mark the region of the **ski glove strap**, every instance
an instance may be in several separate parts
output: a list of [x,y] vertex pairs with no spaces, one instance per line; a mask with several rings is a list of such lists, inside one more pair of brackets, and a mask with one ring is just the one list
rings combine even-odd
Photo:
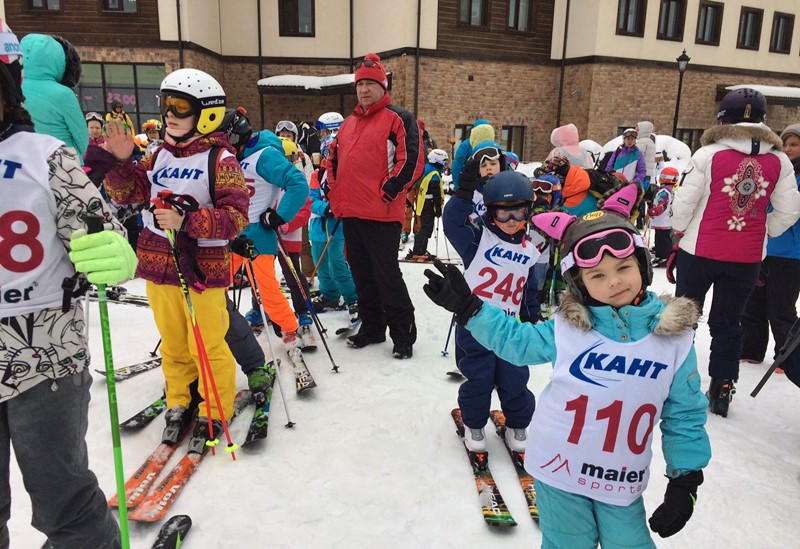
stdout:
[[484,302],[473,294],[463,275],[455,265],[445,265],[438,259],[433,262],[436,268],[444,277],[427,268],[424,273],[429,282],[422,287],[426,295],[435,303],[456,315],[456,322],[464,327],[472,316],[478,313]]
[[650,529],[661,537],[665,538],[673,535],[681,530],[692,516],[697,496],[697,488],[704,480],[702,471],[695,471],[670,479],[664,497],[664,501],[654,512],[649,521]]
[[77,271],[86,273],[89,282],[96,284],[116,285],[134,277],[138,261],[135,253],[126,239],[118,233],[108,230],[93,234],[87,234],[82,229],[72,234],[70,243],[71,249],[69,256]]

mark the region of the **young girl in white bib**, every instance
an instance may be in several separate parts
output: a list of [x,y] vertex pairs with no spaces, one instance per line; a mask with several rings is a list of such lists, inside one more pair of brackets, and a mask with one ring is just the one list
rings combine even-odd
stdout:
[[427,270],[426,294],[436,303],[455,313],[458,324],[467,328],[479,343],[514,365],[553,363],[552,380],[541,394],[529,431],[525,468],[535,479],[544,547],[655,548],[648,529],[642,496],[650,475],[652,431],[661,420],[662,446],[669,480],[664,500],[649,519],[650,530],[666,538],[682,529],[691,516],[704,469],[710,459],[710,445],[705,428],[707,400],[701,390],[693,339],[699,312],[691,300],[663,297],[646,290],[653,277],[648,250],[628,216],[636,205],[636,185],[628,185],[607,199],[600,210],[579,218],[557,211],[533,216],[533,225],[560,243],[562,273],[568,288],[554,319],[542,324],[519,323],[499,308],[486,304],[472,292],[461,274],[452,266],[436,265],[444,277]]

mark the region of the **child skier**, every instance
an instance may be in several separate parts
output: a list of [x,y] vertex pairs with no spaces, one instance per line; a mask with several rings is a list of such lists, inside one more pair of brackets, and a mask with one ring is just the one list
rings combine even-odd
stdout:
[[[503,171],[487,180],[492,172],[500,169],[501,148],[482,147],[465,165],[461,175],[459,188],[444,209],[443,222],[445,234],[464,262],[466,279],[471,290],[501,308],[509,317],[535,321],[540,309],[535,299],[536,287],[528,288],[526,283],[540,254],[527,235],[527,224],[533,200],[532,186],[526,176],[517,172]],[[478,342],[469,331],[459,326],[456,330],[456,358],[458,368],[467,379],[460,387],[458,401],[465,427],[465,444],[471,452],[486,452],[484,427],[489,417],[492,392],[496,387],[507,425],[506,439],[511,449],[520,452],[525,450],[526,430],[535,408],[535,397],[526,387],[530,371],[515,366],[499,357]],[[473,213],[473,194],[481,181],[485,181],[482,198],[487,213],[479,217]]]
[[627,216],[636,205],[637,187],[630,184],[607,199],[601,210],[578,219],[560,211],[535,215],[532,222],[549,236],[561,240],[562,268],[568,289],[554,319],[540,325],[520,324],[497,307],[485,305],[456,268],[437,264],[444,277],[428,270],[425,292],[434,302],[455,313],[458,324],[466,328],[477,341],[515,365],[553,363],[551,381],[542,393],[530,432],[524,467],[535,477],[544,547],[606,547],[655,548],[647,528],[642,494],[650,476],[652,429],[659,418],[662,422],[662,445],[669,480],[664,499],[649,520],[650,529],[665,538],[679,532],[691,517],[704,468],[710,459],[710,443],[705,429],[707,398],[702,394],[693,343],[693,326],[700,312],[688,298],[661,298],[646,289],[652,278],[648,249]]
[[[190,387],[198,378],[201,395],[210,394],[211,388],[205,389],[197,341],[192,334],[194,321],[202,334],[206,352],[221,403],[212,398],[210,404],[215,438],[222,430],[221,417],[232,418],[235,389],[235,363],[224,337],[229,325],[225,296],[230,280],[228,241],[245,228],[247,216],[247,191],[243,174],[226,134],[219,130],[225,111],[225,92],[213,77],[197,69],[180,69],[168,75],[161,84],[161,111],[166,124],[165,142],[155,155],[149,155],[134,165],[130,159],[134,145],[131,133],[123,127],[120,118],[113,118],[107,125],[106,149],[120,161],[103,183],[111,199],[121,204],[169,200],[159,193],[166,190],[184,203],[196,201],[198,208],[183,208],[177,199],[173,208],[158,204],[153,211],[142,212],[145,227],[140,236],[138,252],[140,262],[137,275],[147,280],[147,294],[162,341],[162,368],[166,380],[167,414],[164,442],[175,443],[182,428],[191,421],[195,402]],[[202,453],[209,435],[209,418],[200,417],[189,442],[189,451]],[[190,292],[195,318],[190,317],[175,262],[180,263],[181,275]],[[175,253],[164,230],[173,230]]]
[[665,265],[672,251],[672,233],[670,213],[670,207],[672,200],[674,186],[678,183],[679,171],[673,167],[667,167],[660,172],[658,180],[659,189],[655,194],[652,205],[647,212],[650,217],[650,225],[655,231],[654,241],[656,258],[653,262],[653,267],[661,267]]
[[[134,276],[136,257],[123,236],[124,230],[83,170],[74,150],[52,136],[34,133],[32,120],[23,106],[21,58],[18,39],[1,18],[0,23],[0,90],[0,157],[4,162],[4,178],[0,190],[0,226],[2,230],[0,260],[0,345],[4,375],[0,388],[0,524],[0,546],[9,547],[9,522],[11,510],[10,459],[12,448],[32,505],[32,525],[48,537],[47,547],[120,548],[120,532],[93,471],[89,468],[86,440],[92,379],[82,305],[69,290],[62,290],[65,279],[76,281],[76,270],[87,273],[90,283],[118,284]],[[86,214],[103,216],[105,231],[89,235],[84,232]]]
[[449,158],[446,152],[440,149],[433,149],[427,156],[428,162],[425,166],[416,197],[414,207],[416,218],[421,221],[422,228],[416,233],[413,248],[405,259],[424,260],[431,260],[431,255],[427,250],[427,244],[434,231],[434,219],[441,217],[444,200],[444,194],[441,182],[442,172],[445,168]]

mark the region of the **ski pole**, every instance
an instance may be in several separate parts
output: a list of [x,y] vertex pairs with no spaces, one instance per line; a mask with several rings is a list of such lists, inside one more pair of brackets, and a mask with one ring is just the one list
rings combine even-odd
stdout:
[[780,350],[778,356],[751,393],[750,396],[755,398],[764,386],[776,369],[782,366],[783,362],[800,346],[800,320],[797,320],[792,326],[783,345]]
[[308,281],[309,287],[313,285],[313,282],[320,265],[324,257],[336,231],[340,223],[340,219],[336,219],[334,226],[323,250],[315,265],[311,275]]
[[[120,518],[119,523],[122,548],[126,549],[130,547],[124,473],[122,455],[114,371],[113,355],[105,284],[98,284],[97,286],[102,338],[104,353],[108,400],[110,415],[113,451],[119,514]],[[87,215],[85,219],[89,234],[103,231],[103,218],[96,215]]]
[[434,233],[435,245],[435,251],[434,255],[438,257],[438,245],[439,223],[439,218],[436,218],[435,223]]
[[[446,235],[444,235],[443,240],[446,252],[446,256],[449,262],[451,260],[449,248],[447,239]],[[437,234],[438,232],[438,219],[440,218],[437,218]]]
[[557,270],[559,263],[558,258],[559,250],[557,246],[553,246],[553,271],[551,279],[551,285],[549,291],[548,306],[549,312],[548,318],[552,317],[555,297],[555,289],[557,274]]
[[[288,406],[281,379],[280,368],[281,360],[276,357],[272,344],[269,332],[269,327],[265,325],[264,330],[267,334],[267,341],[276,374],[277,382],[283,403],[287,419],[286,428],[292,428],[295,424],[290,417]],[[243,264],[246,268],[251,281],[251,289],[261,312],[262,318],[267,319],[260,293],[254,273],[251,257],[246,257],[247,262]]]
[[152,357],[156,357],[157,355],[157,351],[160,346],[162,342],[161,338],[160,337],[155,347],[150,353],[150,354]]
[[452,332],[454,327],[455,321],[455,314],[452,314],[451,320],[446,339],[443,350],[442,349],[441,353],[443,357],[446,357],[450,354],[447,350]]
[[312,305],[309,296],[301,282],[298,274],[285,248],[282,237],[278,231],[274,231],[277,237],[278,248],[285,261],[288,265],[291,272],[302,294],[308,309],[311,315],[329,358],[331,362],[333,371],[338,373],[339,369],[335,362],[331,353],[324,334],[325,332],[319,319],[317,314]]
[[[88,338],[89,332],[89,301],[90,303],[89,296],[89,292],[88,290],[84,296],[84,337]],[[99,289],[98,294],[99,296]]]

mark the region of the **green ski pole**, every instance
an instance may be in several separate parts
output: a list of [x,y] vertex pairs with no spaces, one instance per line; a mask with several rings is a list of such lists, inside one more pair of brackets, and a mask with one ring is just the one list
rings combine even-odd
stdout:
[[[113,450],[118,501],[119,521],[122,549],[129,549],[130,545],[129,539],[125,481],[122,458],[116,390],[115,383],[113,358],[105,284],[98,284],[97,287],[105,365],[108,401],[110,414]],[[89,234],[103,231],[103,218],[95,215],[86,215],[86,222]]]

